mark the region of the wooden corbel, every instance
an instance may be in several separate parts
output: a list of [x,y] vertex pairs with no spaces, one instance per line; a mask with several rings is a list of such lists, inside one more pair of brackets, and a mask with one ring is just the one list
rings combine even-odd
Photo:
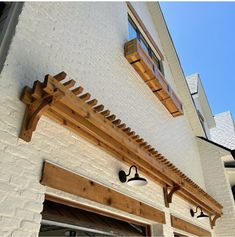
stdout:
[[165,204],[166,207],[169,207],[169,204],[172,203],[173,194],[179,190],[180,190],[181,187],[179,185],[175,184],[173,185],[175,186],[171,187],[167,186],[163,187],[163,191]]
[[[35,131],[37,125],[40,118],[45,111],[48,110],[51,105],[62,98],[65,94],[63,92],[53,88],[53,87],[49,82],[48,78],[50,77],[46,75],[44,83],[38,82],[40,81],[35,81],[32,89],[26,86],[23,91],[22,95],[21,96],[21,100],[26,104],[26,108],[22,126],[21,131],[19,135],[19,137],[27,142],[31,141],[33,131]],[[65,78],[66,74],[63,72],[58,74],[53,78],[58,78],[57,81],[60,78]]]
[[217,215],[212,216],[214,217],[210,216],[210,221],[211,227],[213,230],[214,225],[215,227],[216,221],[217,219],[221,217],[222,216],[215,214]]

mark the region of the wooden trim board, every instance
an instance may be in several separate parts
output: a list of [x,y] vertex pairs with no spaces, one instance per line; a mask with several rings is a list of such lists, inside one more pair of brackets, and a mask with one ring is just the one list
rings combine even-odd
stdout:
[[172,227],[189,233],[195,235],[202,237],[211,237],[211,233],[208,231],[202,228],[188,222],[172,215],[171,216],[171,221]]
[[152,221],[164,224],[165,222],[165,213],[144,203],[136,200],[123,194],[90,180],[72,172],[55,165],[46,161],[45,160],[42,172],[41,184],[46,186],[60,190],[86,199],[120,210]]
[[127,217],[125,217],[117,214],[93,207],[82,204],[75,201],[70,200],[56,196],[49,194],[45,194],[45,199],[49,201],[51,201],[57,203],[75,208],[81,209],[87,211],[94,213],[112,218],[119,220],[124,221],[138,225],[145,227],[149,226],[150,225]]

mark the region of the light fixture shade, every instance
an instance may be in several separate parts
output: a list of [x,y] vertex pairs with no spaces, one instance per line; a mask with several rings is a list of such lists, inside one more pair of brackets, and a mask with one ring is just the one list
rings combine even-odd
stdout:
[[197,218],[200,218],[209,217],[209,216],[205,214],[201,211],[200,215],[197,216]]
[[147,180],[145,178],[139,177],[138,172],[137,174],[136,172],[135,177],[128,179],[127,183],[129,184],[127,185],[134,186],[143,186],[147,184]]

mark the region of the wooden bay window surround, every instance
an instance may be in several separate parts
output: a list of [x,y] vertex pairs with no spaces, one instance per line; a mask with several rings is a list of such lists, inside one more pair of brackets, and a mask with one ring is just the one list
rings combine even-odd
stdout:
[[31,140],[33,133],[42,114],[48,117],[86,139],[128,165],[136,165],[138,169],[154,181],[162,186],[166,191],[167,200],[171,201],[173,193],[175,192],[185,200],[194,205],[199,206],[212,217],[212,221],[222,215],[222,206],[204,191],[170,162],[154,148],[141,138],[124,123],[108,110],[101,104],[97,106],[98,100],[89,98],[92,96],[88,93],[83,93],[83,88],[79,86],[73,89],[75,82],[74,80],[63,82],[67,74],[62,72],[54,76],[47,75],[43,82],[35,81],[32,89],[26,86],[23,91],[21,99],[26,105],[26,109],[21,131],[19,137],[28,142]]
[[[174,118],[183,114],[183,109],[182,105],[180,101],[176,95],[173,90],[167,82],[164,77],[164,71],[162,62],[163,56],[161,52],[157,46],[149,33],[143,23],[130,3],[127,3],[129,9],[136,21],[139,24],[139,28],[137,26],[131,17],[129,16],[128,22],[129,26],[129,37],[130,41],[125,44],[124,49],[125,56],[128,61],[133,67],[148,86],[172,115]],[[138,28],[142,29],[146,37],[145,38]],[[150,43],[152,46],[151,48]]]

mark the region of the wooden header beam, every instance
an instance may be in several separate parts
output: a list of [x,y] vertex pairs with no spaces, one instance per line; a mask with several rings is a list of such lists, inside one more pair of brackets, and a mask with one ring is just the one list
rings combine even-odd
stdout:
[[127,196],[95,182],[72,172],[55,165],[46,161],[45,160],[42,173],[41,184],[53,188],[87,199],[119,210],[141,217],[163,224],[165,223],[165,214],[161,211],[146,204],[136,200]]
[[105,110],[103,105],[98,105],[97,99],[90,99],[91,95],[88,93],[83,93],[83,87],[72,88],[75,84],[75,80],[70,80],[66,82],[61,82],[66,78],[66,73],[62,72],[55,76],[46,75],[44,82],[35,81],[33,88],[25,87],[21,96],[21,100],[27,105],[21,132],[19,136],[24,140],[29,142],[40,118],[42,114],[47,116],[58,123],[83,137],[120,160],[130,165],[135,165],[146,175],[154,181],[172,190],[171,197],[175,190],[173,187],[178,187],[177,195],[181,196],[183,199],[194,205],[198,205],[209,214],[220,216],[222,213],[222,206],[185,175],[170,162],[143,139],[118,119],[109,110]]
[[208,231],[204,229],[190,223],[172,215],[171,214],[171,219],[172,227],[173,227],[177,229],[182,230],[191,234],[202,237],[211,237],[211,233]]

